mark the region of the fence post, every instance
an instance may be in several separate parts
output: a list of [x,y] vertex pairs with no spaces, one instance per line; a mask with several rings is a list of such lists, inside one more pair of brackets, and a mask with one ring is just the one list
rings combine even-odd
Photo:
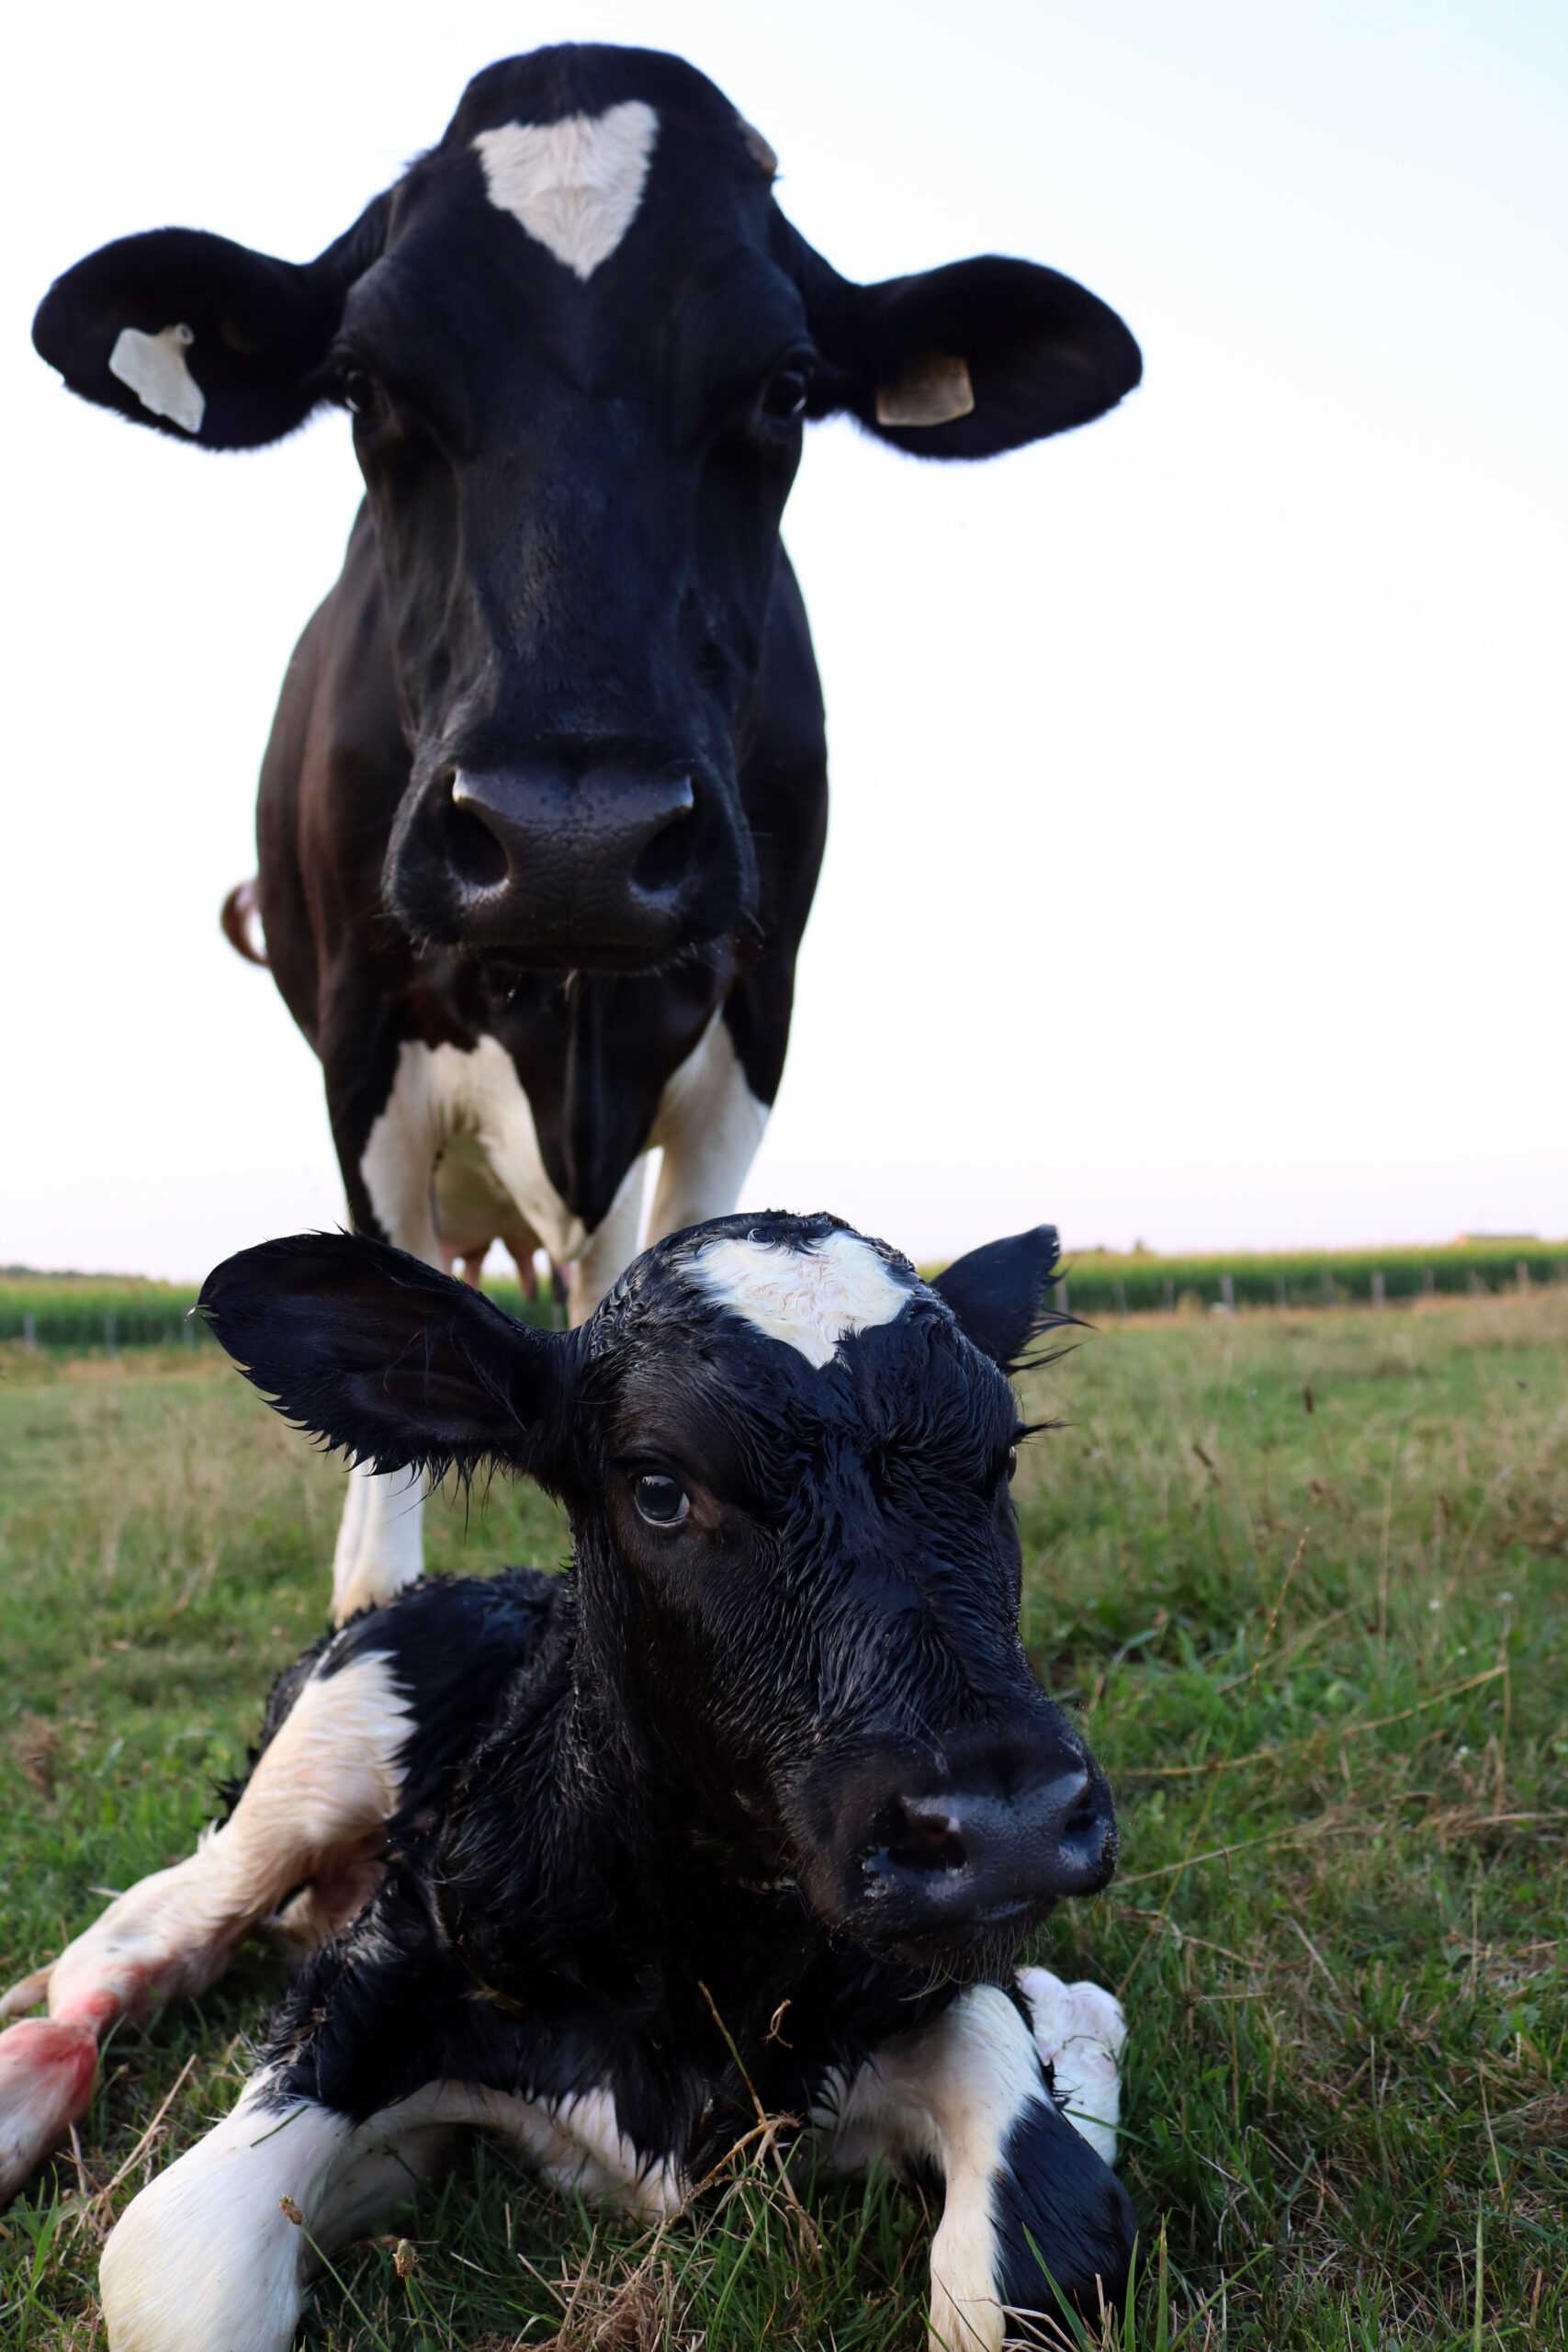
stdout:
[[1070,1314],[1069,1290],[1067,1282],[1064,1278],[1055,1284],[1055,1308],[1064,1316]]
[[1436,1294],[1436,1281],[1434,1269],[1427,1267],[1423,1272],[1423,1295],[1429,1297]]
[[1382,1307],[1386,1302],[1386,1291],[1384,1272],[1380,1270],[1374,1270],[1371,1276],[1371,1303],[1374,1307]]
[[22,1318],[22,1339],[24,1347],[29,1350],[36,1350],[38,1346],[36,1318],[32,1312],[24,1312]]
[[1523,1258],[1517,1261],[1516,1272],[1517,1288],[1521,1295],[1527,1294],[1530,1286],[1530,1280],[1528,1263]]
[[1234,1277],[1229,1272],[1224,1272],[1221,1276],[1222,1301],[1226,1311],[1232,1313],[1235,1312],[1235,1299]]
[[111,1355],[117,1352],[116,1341],[117,1334],[117,1320],[115,1309],[106,1309],[104,1320],[106,1351]]
[[1127,1296],[1124,1280],[1117,1278],[1114,1288],[1116,1309],[1119,1316],[1124,1317],[1128,1312]]
[[1478,1272],[1472,1268],[1468,1274],[1468,1289],[1471,1295],[1475,1296],[1485,1295],[1485,1286]]
[[183,1344],[188,1349],[194,1347],[196,1340],[194,1311],[188,1311],[180,1317]]
[[1335,1304],[1336,1296],[1335,1282],[1331,1271],[1325,1269],[1323,1276],[1323,1295],[1325,1304],[1331,1306]]
[[1287,1288],[1285,1279],[1282,1274],[1277,1274],[1275,1283],[1276,1305],[1278,1308],[1285,1308],[1288,1304]]
[[1163,1303],[1165,1311],[1169,1312],[1174,1311],[1175,1302],[1175,1292],[1174,1278],[1167,1274],[1163,1283]]

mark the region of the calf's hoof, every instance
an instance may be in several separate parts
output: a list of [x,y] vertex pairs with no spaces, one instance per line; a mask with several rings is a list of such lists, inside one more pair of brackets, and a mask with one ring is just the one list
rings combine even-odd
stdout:
[[0,2206],[8,2201],[62,2139],[73,2120],[84,2110],[90,2098],[97,2064],[96,2035],[90,2026],[38,2018],[14,2023],[0,2033]]

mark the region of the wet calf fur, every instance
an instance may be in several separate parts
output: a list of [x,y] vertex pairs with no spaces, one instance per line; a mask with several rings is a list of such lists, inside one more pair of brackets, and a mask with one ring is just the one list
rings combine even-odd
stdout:
[[[211,1276],[203,1297],[221,1341],[289,1418],[381,1470],[514,1467],[562,1498],[573,1527],[572,1573],[426,1582],[353,1623],[284,1678],[252,1787],[307,1706],[329,1720],[337,1692],[378,1693],[399,1786],[362,1910],[305,1960],[237,2111],[135,2200],[105,2251],[104,2291],[114,2352],[285,2352],[301,2308],[309,2251],[377,2224],[462,2121],[503,2131],[553,2176],[649,2212],[670,2211],[750,2125],[752,2088],[772,2110],[810,2118],[840,2163],[883,2158],[942,2182],[944,2212],[932,2246],[932,2340],[998,2346],[1007,2309],[1056,2309],[1041,2264],[1080,2308],[1122,2292],[1134,2220],[1106,2157],[1113,2153],[1120,2014],[1109,1995],[1016,1967],[1022,1935],[1063,1895],[1094,1891],[1114,1868],[1114,1820],[1103,1777],[1078,1733],[1035,1682],[1019,1639],[1020,1549],[1007,1487],[1021,1429],[1007,1374],[1043,1326],[1055,1241],[1046,1227],[974,1253],[929,1287],[900,1257],[828,1217],[727,1218],[671,1238],[639,1258],[587,1325],[566,1334],[532,1330],[418,1262],[365,1238],[310,1236],[243,1253]],[[281,2196],[305,2212],[308,2235],[278,2219]]]

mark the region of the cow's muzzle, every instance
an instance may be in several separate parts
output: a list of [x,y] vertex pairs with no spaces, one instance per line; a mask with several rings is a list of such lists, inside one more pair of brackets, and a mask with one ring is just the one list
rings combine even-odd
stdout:
[[582,764],[561,756],[513,766],[446,767],[419,792],[389,856],[388,889],[393,910],[419,933],[521,967],[642,970],[735,930],[743,914],[744,865],[737,825],[717,787],[691,769],[635,766],[619,761]]

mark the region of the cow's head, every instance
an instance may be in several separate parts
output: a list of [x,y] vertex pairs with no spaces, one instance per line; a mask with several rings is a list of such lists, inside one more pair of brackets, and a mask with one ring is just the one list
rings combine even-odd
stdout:
[[829,1216],[719,1219],[661,1242],[638,1259],[586,1326],[567,1335],[522,1329],[479,1295],[378,1243],[344,1237],[304,1237],[242,1253],[210,1276],[202,1298],[226,1347],[291,1419],[378,1467],[512,1464],[564,1496],[574,1525],[583,1688],[609,1702],[614,1737],[638,1751],[645,1786],[682,1789],[703,1832],[747,1881],[795,1880],[817,1916],[873,1943],[952,1954],[1038,1918],[1055,1899],[1103,1886],[1115,1863],[1115,1826],[1107,1785],[1083,1739],[1035,1681],[1019,1637],[1020,1545],[1008,1488],[1021,1431],[1008,1374],[1043,1321],[1056,1240],[1048,1227],[976,1251],[927,1286],[902,1258]]
[[870,287],[846,282],[795,234],[773,201],[772,153],[713,85],[681,61],[649,51],[567,46],[497,64],[474,79],[444,138],[312,264],[296,266],[195,230],[164,230],[110,243],[60,278],[37,313],[37,347],[79,395],[204,448],[255,447],[291,432],[322,401],[347,408],[374,514],[412,776],[387,847],[384,896],[408,931],[513,964],[638,969],[743,925],[756,897],[756,856],[739,798],[786,501],[807,419],[846,410],[894,446],[930,458],[982,458],[1095,418],[1138,381],[1138,347],[1117,316],[1071,279],[1023,262],[986,257]]

